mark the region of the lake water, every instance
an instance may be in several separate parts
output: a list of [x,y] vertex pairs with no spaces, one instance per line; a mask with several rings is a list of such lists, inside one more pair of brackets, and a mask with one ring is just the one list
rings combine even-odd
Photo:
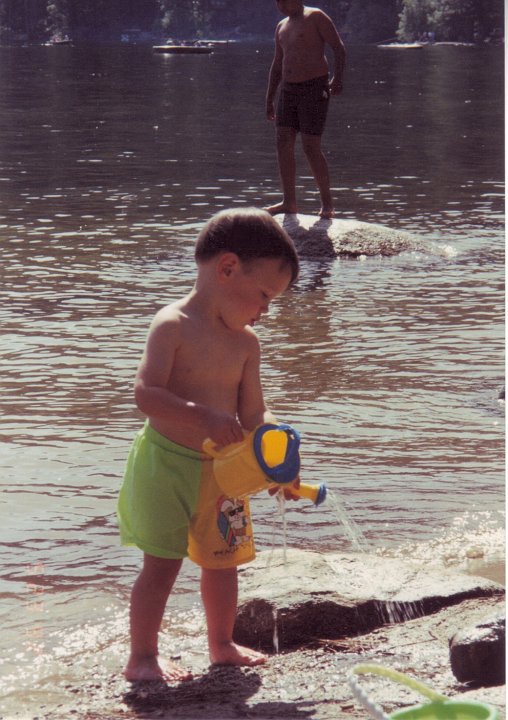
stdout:
[[[118,547],[115,503],[128,446],[141,421],[133,403],[132,382],[149,323],[157,308],[189,291],[194,278],[193,243],[201,224],[222,207],[271,204],[279,195],[272,127],[264,120],[264,95],[271,45],[229,45],[208,56],[163,56],[143,47],[0,48],[1,406],[1,559],[2,689],[7,717],[30,717],[62,700],[56,689],[86,673],[92,658],[106,655],[113,673],[124,664],[128,595],[140,561],[138,551]],[[503,48],[435,46],[412,52],[349,47],[345,94],[333,100],[324,141],[339,215],[415,232],[428,241],[430,251],[356,260],[304,260],[299,284],[277,303],[258,330],[264,347],[263,375],[266,398],[277,416],[302,432],[303,481],[328,483],[373,552],[483,573],[502,582],[504,566],[504,402],[497,398],[504,383],[504,255]],[[286,514],[288,544],[315,550],[351,550],[351,541],[330,507],[293,502]],[[192,636],[189,626],[200,622],[196,569],[186,565],[174,598],[173,632]],[[281,543],[282,530],[273,499],[258,495],[253,503],[259,549]],[[301,213],[315,214],[320,204],[302,153],[298,154],[298,189]]]

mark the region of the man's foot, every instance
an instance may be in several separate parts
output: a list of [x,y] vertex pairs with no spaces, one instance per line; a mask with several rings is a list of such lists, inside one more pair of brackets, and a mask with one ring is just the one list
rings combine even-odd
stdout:
[[331,219],[335,217],[335,212],[333,208],[329,207],[322,207],[319,213],[319,216],[324,219]]
[[267,659],[265,655],[249,648],[243,647],[231,642],[217,647],[214,652],[210,651],[210,659],[212,665],[256,666],[266,663]]
[[264,208],[266,211],[272,215],[281,214],[294,214],[298,213],[298,209],[296,205],[290,204],[283,202]]
[[124,676],[129,682],[148,681],[152,681],[181,682],[191,680],[193,676],[190,672],[181,667],[177,663],[169,662],[165,671],[161,668],[156,657],[151,656],[149,657],[136,659],[130,658],[128,663],[124,671]]

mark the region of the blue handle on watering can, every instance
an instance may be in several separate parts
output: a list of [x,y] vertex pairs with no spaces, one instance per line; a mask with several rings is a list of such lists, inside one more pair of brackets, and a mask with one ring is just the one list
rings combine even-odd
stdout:
[[[300,457],[299,453],[300,439],[300,435],[292,426],[285,424],[280,424],[276,425],[267,423],[257,428],[254,434],[253,441],[253,448],[256,459],[259,464],[262,471],[272,481],[279,484],[286,484],[295,480],[298,475],[300,468]],[[287,437],[287,447],[284,460],[278,465],[271,467],[266,464],[262,451],[262,440],[264,433],[268,430],[274,430],[285,432]]]

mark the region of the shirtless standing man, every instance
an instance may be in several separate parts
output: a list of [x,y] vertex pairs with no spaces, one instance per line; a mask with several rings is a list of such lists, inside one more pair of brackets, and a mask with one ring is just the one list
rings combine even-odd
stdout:
[[[331,218],[334,214],[327,161],[321,149],[321,136],[324,128],[330,95],[339,95],[342,91],[342,79],[345,61],[345,50],[344,45],[331,19],[320,9],[305,6],[302,0],[277,0],[278,9],[287,17],[278,24],[275,35],[275,55],[271,66],[266,97],[266,113],[269,120],[276,120],[277,136],[277,154],[283,193],[283,201],[265,209],[273,215],[280,213],[297,213],[295,148],[296,134],[300,132],[304,151],[316,181],[321,197],[320,217]],[[334,67],[332,81],[328,75],[329,70],[325,52],[325,44],[330,46],[334,55]],[[278,105],[275,113],[274,98],[281,83]]]

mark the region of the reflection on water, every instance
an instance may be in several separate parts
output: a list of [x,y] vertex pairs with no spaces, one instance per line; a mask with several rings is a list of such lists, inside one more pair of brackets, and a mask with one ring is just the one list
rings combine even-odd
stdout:
[[[61,638],[74,637],[76,660],[88,641],[76,629],[90,622],[91,606],[101,632],[90,641],[96,653],[103,639],[112,667],[121,664],[119,637],[125,642],[125,604],[139,560],[136,552],[119,548],[113,512],[128,445],[141,420],[133,405],[132,381],[150,319],[158,307],[184,294],[194,282],[193,243],[201,224],[220,207],[269,203],[279,195],[272,129],[264,119],[264,89],[272,48],[233,45],[209,56],[163,57],[141,47],[69,48],[0,48],[0,118],[1,368],[2,414],[0,460],[2,471],[1,618],[5,641],[3,668],[17,701],[16,674],[32,674],[34,662],[45,668],[52,652],[70,657]],[[346,93],[332,104],[325,141],[339,214],[417,232],[444,251],[357,260],[303,260],[301,278],[295,288],[277,303],[258,331],[265,349],[263,367],[265,394],[276,415],[301,431],[304,482],[325,482],[375,552],[478,571],[482,558],[466,555],[472,547],[484,554],[480,570],[498,577],[504,560],[503,503],[504,402],[497,400],[503,381],[503,283],[502,48],[430,48],[417,53],[384,53],[374,48],[350,48]],[[317,508],[305,502],[286,505],[288,544],[322,550],[350,549],[351,541],[328,502]],[[270,547],[277,508],[272,499],[258,495],[252,503],[259,547]],[[174,602],[182,623],[196,601],[197,571],[185,565]],[[298,190],[302,211],[312,213],[319,207],[315,186],[300,152]]]

